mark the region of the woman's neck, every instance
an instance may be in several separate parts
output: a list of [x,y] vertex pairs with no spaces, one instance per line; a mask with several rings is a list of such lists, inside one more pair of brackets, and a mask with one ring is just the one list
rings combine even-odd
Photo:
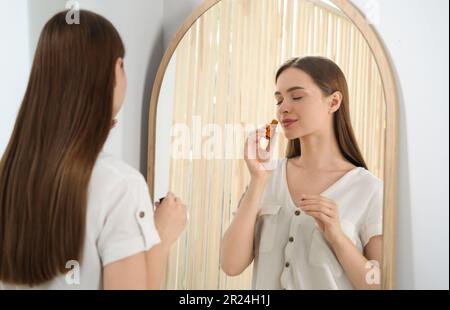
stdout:
[[301,148],[301,156],[293,160],[293,163],[297,166],[310,171],[327,171],[346,170],[350,169],[354,166],[345,159],[341,153],[333,130],[329,130],[318,132],[300,138]]

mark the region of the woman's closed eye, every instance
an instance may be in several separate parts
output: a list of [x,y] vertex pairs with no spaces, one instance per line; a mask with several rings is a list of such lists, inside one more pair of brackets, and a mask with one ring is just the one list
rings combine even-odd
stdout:
[[[292,99],[292,100],[297,101],[301,100],[304,96],[297,96],[299,95],[295,96],[293,94]],[[277,103],[276,104],[277,106],[281,104],[282,102],[283,104],[283,98],[279,97],[277,98],[275,98],[275,99]]]
[[275,97],[276,103],[276,105],[280,105],[283,101],[283,98],[281,97]]

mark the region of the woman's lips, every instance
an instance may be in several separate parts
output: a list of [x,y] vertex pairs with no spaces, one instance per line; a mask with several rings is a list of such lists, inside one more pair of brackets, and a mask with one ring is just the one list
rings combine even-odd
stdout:
[[288,128],[292,126],[292,125],[298,121],[299,120],[284,120],[286,121],[282,121],[282,125],[284,128]]

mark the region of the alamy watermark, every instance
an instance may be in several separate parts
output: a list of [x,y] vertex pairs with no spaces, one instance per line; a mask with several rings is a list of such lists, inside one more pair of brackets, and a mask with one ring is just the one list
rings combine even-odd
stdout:
[[[189,123],[176,123],[171,126],[170,135],[170,158],[176,160],[216,160],[239,159],[249,158],[250,159],[260,159],[260,161],[266,163],[267,169],[272,164],[277,156],[277,142],[281,134],[279,130],[275,130],[276,126],[272,127],[275,132],[271,135],[269,148],[269,141],[266,137],[266,125],[247,124],[235,123],[218,124],[214,123],[202,123],[202,116],[193,115]],[[247,140],[247,150],[245,147]]]
[[78,1],[70,0],[66,2],[66,8],[68,11],[66,15],[66,23],[70,25],[75,24],[80,24],[80,5]]
[[65,278],[65,280],[66,284],[71,285],[79,285],[80,283],[80,265],[78,261],[74,260],[68,260],[70,261],[66,262],[65,268],[70,270],[66,273]]
[[368,269],[365,278],[366,283],[370,285],[379,285],[381,282],[381,274],[380,265],[378,261],[374,260],[370,260],[366,263],[365,268]]

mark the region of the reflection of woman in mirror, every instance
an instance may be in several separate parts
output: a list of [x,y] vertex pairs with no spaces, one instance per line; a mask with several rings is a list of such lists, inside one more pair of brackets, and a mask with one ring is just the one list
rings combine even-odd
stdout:
[[0,288],[85,289],[134,289],[159,288],[164,264],[171,244],[176,240],[184,227],[185,211],[181,202],[170,193],[154,212],[145,180],[139,171],[101,151],[112,127],[112,121],[121,108],[126,89],[126,79],[123,62],[125,52],[121,38],[111,23],[99,15],[86,11],[80,11],[80,24],[66,24],[66,12],[59,13],[49,20],[43,29],[37,48],[27,88],[9,144],[0,164]]
[[[304,57],[290,60],[280,67],[276,75],[276,93],[277,117],[289,142],[286,158],[279,160],[274,170],[263,169],[265,156],[259,151],[253,160],[247,153],[246,162],[251,175],[251,180],[233,220],[222,240],[221,266],[228,275],[239,275],[254,259],[253,274],[253,288],[261,289],[380,289],[380,265],[382,254],[382,208],[383,182],[368,171],[356,141],[350,121],[348,88],[345,77],[337,65],[328,59],[317,57]],[[265,133],[264,128],[247,140],[246,149],[259,149],[259,140]],[[262,152],[270,154],[275,147],[270,145]]]

